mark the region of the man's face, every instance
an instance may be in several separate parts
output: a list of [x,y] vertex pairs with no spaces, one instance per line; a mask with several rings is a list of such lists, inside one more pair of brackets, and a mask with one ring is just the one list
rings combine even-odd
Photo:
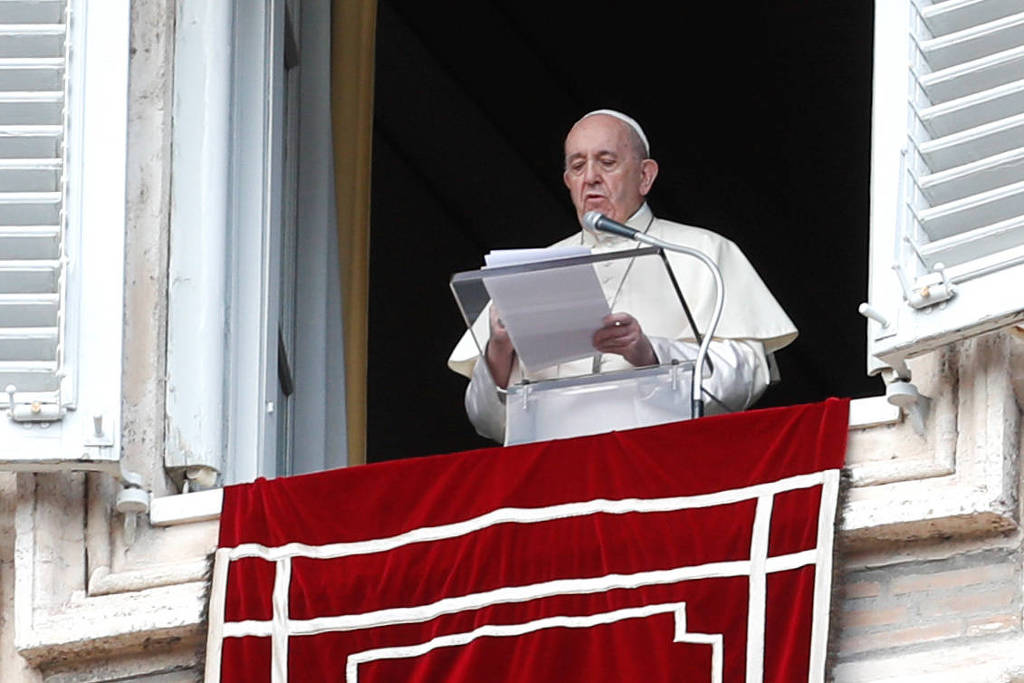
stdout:
[[657,172],[657,164],[651,159],[641,159],[636,149],[631,132],[625,123],[611,116],[595,115],[586,118],[576,124],[565,140],[565,164],[564,179],[581,222],[584,214],[595,210],[618,222],[625,222],[641,206]]

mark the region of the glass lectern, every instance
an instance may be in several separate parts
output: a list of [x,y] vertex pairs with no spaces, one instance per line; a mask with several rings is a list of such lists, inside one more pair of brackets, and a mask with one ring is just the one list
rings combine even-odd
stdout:
[[[507,445],[606,432],[688,419],[693,416],[693,388],[701,383],[693,374],[701,335],[661,247],[645,247],[630,250],[536,261],[458,273],[452,277],[450,286],[481,360],[489,340],[491,307],[507,329],[519,361],[507,388],[498,390],[505,404]],[[595,353],[590,340],[607,312],[625,312],[635,316],[655,347],[658,364],[634,368],[619,355]]]

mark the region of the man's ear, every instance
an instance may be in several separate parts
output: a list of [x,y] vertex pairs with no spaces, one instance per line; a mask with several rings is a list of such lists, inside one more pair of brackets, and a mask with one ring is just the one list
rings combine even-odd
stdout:
[[569,174],[568,169],[563,171],[563,181],[566,187],[571,190],[572,188],[569,178]]
[[646,196],[650,190],[658,173],[658,163],[653,159],[648,158],[641,161],[641,175],[640,192],[642,196]]

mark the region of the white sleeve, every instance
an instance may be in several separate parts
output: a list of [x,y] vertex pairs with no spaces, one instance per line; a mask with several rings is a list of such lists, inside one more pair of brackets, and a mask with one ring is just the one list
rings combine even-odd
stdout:
[[505,443],[505,404],[485,366],[486,360],[479,358],[473,368],[465,395],[465,406],[468,417],[478,433],[482,436],[493,440],[499,443]]
[[[708,414],[745,410],[757,400],[768,386],[770,374],[763,344],[759,341],[726,339],[722,340],[712,340],[707,353],[714,370],[709,375],[706,367],[704,375],[705,404]],[[648,337],[660,362],[665,363],[671,359],[694,360],[697,356],[699,345],[689,341],[676,341],[660,337]]]

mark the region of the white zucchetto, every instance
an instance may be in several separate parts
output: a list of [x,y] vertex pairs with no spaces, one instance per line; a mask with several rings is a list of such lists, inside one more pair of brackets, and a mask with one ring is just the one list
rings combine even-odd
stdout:
[[589,112],[579,119],[577,123],[595,115],[605,115],[613,117],[627,124],[639,137],[643,144],[647,156],[650,157],[650,145],[647,137],[638,122],[630,116],[614,110],[608,109],[600,109]]

